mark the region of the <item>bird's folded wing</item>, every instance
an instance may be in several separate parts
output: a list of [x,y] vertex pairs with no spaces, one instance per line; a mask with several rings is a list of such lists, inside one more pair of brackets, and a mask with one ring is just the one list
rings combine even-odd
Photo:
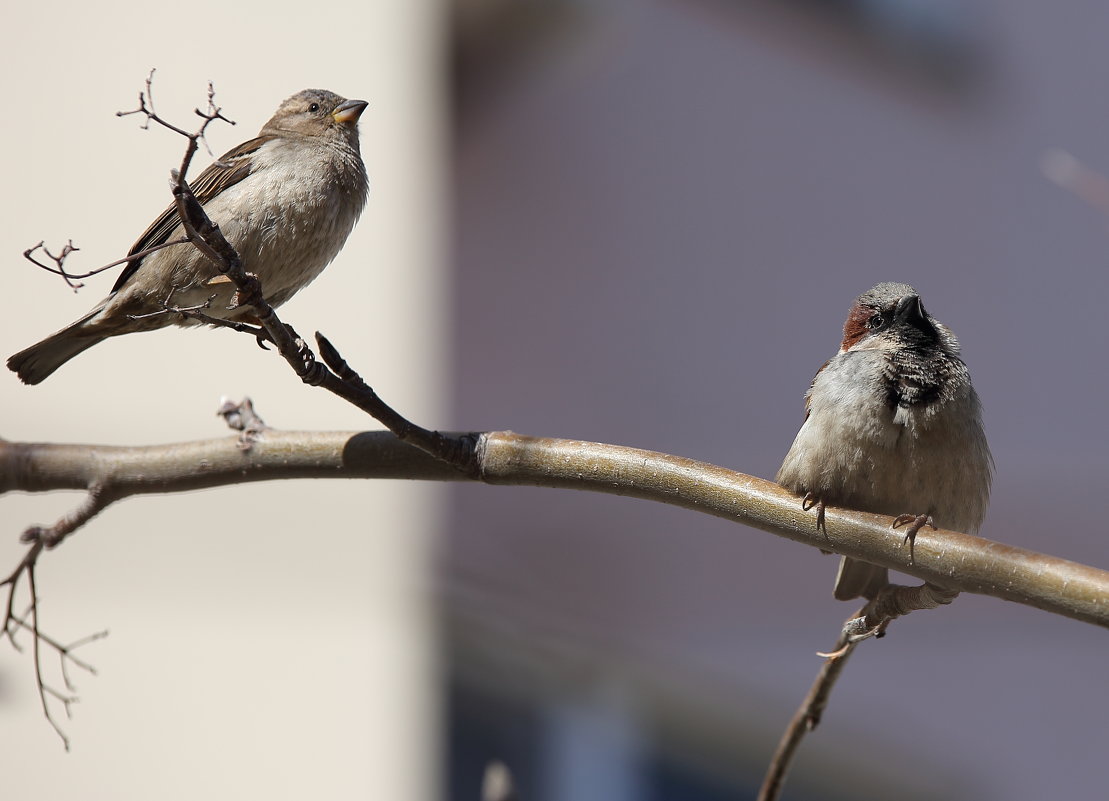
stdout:
[[[275,138],[271,133],[247,141],[229,151],[202,171],[190,185],[195,197],[203,205],[226,189],[245,179],[253,170],[254,162],[251,155],[267,142]],[[129,251],[128,255],[138,253],[166,242],[172,232],[180,223],[176,205],[170,205],[143,233]],[[116,293],[139,268],[143,261],[141,257],[128,262],[110,291]]]

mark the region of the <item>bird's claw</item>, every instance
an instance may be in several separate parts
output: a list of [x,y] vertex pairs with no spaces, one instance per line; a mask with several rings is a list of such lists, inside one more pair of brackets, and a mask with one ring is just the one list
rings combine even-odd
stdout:
[[891,529],[897,529],[904,525],[907,525],[903,542],[909,544],[909,560],[912,565],[914,558],[913,547],[915,543],[915,537],[924,526],[929,526],[934,530],[938,529],[931,515],[923,515],[903,514],[896,517],[891,525]]
[[807,492],[804,497],[802,503],[802,510],[808,511],[816,507],[817,513],[816,527],[818,531],[822,531],[827,536],[825,517],[825,504],[823,500],[811,492]]

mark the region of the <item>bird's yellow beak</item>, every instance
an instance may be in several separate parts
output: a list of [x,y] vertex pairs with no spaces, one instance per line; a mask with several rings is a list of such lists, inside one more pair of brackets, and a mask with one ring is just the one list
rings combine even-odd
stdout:
[[336,107],[332,114],[333,119],[342,124],[347,125],[354,125],[368,105],[367,101],[357,100],[347,100]]

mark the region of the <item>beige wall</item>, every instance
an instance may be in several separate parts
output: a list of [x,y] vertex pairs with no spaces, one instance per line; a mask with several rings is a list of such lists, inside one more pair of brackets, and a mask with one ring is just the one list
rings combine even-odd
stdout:
[[[425,571],[438,515],[436,487],[422,485],[305,482],[262,485],[126,502],[110,509],[42,563],[39,576],[44,626],[63,641],[108,627],[112,636],[82,651],[101,671],[98,679],[78,674],[81,699],[71,722],[57,709],[74,747],[69,756],[41,716],[28,654],[0,648],[0,748],[5,798],[24,798],[379,797],[414,799],[434,796],[434,672]],[[181,140],[113,113],[132,106],[152,65],[159,112],[188,126],[210,78],[234,127],[213,126],[210,139],[217,154],[253,135],[285,96],[306,87],[327,88],[371,103],[362,120],[362,146],[371,179],[371,202],[344,251],[320,280],[285,307],[283,316],[305,334],[322,328],[384,396],[421,420],[437,421],[444,411],[440,345],[443,322],[442,111],[438,70],[440,13],[421,3],[202,3],[188,5],[28,3],[6,12],[0,66],[6,100],[2,105],[0,269],[0,344],[6,356],[78,317],[106,292],[114,278],[101,275],[77,295],[20,259],[21,251],[41,239],[58,245],[70,236],[82,250],[72,268],[93,267],[119,257],[168,200],[167,177],[183,151]],[[24,387],[6,371],[0,377],[0,436],[14,440],[150,443],[223,436],[214,412],[220,395],[250,395],[269,424],[282,428],[358,429],[380,427],[326,393],[301,386],[278,358],[260,352],[248,338],[220,332],[177,330],[124,338],[94,348],[39,387]],[[54,519],[79,501],[77,494],[0,498],[0,566],[15,565],[21,527]]]

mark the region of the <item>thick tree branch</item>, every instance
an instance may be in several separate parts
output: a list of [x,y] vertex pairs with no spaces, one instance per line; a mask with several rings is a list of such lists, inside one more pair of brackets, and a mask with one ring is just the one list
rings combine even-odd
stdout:
[[[890,528],[891,518],[829,507],[826,511],[827,533],[816,531],[814,513],[802,511],[800,499],[771,482],[698,461],[633,448],[579,441],[529,437],[505,431],[476,435],[474,451],[479,479],[491,484],[540,486],[593,491],[648,499],[714,515],[810,545],[896,569],[941,587],[990,595],[1109,628],[1109,571],[956,532],[924,530],[917,537],[912,564],[901,534]],[[130,495],[184,491],[261,480],[296,478],[378,478],[440,480],[466,480],[467,475],[385,432],[337,432],[303,433],[268,430],[244,452],[237,437],[158,446],[120,447],[0,442],[0,492],[99,488],[101,499],[119,500]]]

